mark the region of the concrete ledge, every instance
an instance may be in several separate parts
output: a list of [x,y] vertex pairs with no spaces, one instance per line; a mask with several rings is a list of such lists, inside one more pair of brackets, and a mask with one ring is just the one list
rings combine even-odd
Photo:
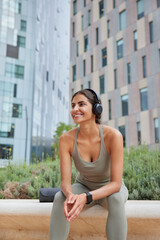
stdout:
[[[8,200],[0,200],[0,240],[47,240],[48,238],[49,225],[50,215],[52,207],[52,203],[41,203],[37,200],[15,200],[12,199]],[[128,240],[160,240],[160,201],[127,201],[126,206],[126,211],[128,222]],[[69,240],[101,240],[106,239],[105,234],[105,227],[107,215],[107,211],[100,206],[97,205],[90,208],[84,210],[76,220],[71,223],[71,226]]]

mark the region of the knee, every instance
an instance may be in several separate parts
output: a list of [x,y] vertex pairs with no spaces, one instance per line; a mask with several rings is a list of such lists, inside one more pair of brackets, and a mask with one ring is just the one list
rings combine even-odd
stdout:
[[60,204],[64,203],[65,199],[65,198],[64,194],[60,191],[58,192],[57,192],[54,198],[54,204],[58,204],[56,203]]
[[115,208],[117,206],[118,207],[122,206],[121,207],[124,205],[124,201],[122,197],[120,192],[118,192],[113,194],[109,196],[108,195],[107,201],[108,199],[108,205],[109,207],[112,206]]

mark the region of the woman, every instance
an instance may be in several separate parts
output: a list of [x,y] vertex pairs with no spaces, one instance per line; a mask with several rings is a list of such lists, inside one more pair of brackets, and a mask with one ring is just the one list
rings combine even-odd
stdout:
[[[102,110],[101,102],[99,97],[92,89],[85,89],[77,92],[73,95],[71,103],[71,115],[75,123],[79,124],[79,127],[73,129],[65,133],[60,137],[59,144],[61,171],[61,191],[56,194],[51,215],[50,226],[50,240],[66,240],[69,233],[69,223],[75,219],[80,213],[85,205],[86,204],[100,204],[108,208],[108,217],[106,227],[106,235],[108,240],[126,240],[127,232],[127,224],[124,205],[128,197],[128,191],[122,180],[123,164],[123,138],[119,131],[108,126],[100,125],[100,121]],[[75,184],[71,185],[71,158],[73,158],[76,167],[79,172]]]

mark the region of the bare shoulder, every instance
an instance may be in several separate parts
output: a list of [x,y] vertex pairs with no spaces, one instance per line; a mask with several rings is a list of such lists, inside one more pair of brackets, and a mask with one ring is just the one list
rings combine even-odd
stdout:
[[103,125],[103,135],[106,147],[109,152],[110,152],[111,147],[115,144],[121,143],[123,142],[123,138],[121,133],[119,132],[120,131],[114,128],[109,126]]
[[74,128],[62,134],[59,139],[61,141],[71,140],[75,138],[75,135],[77,128],[78,127]]
[[59,139],[59,146],[63,148],[63,149],[66,148],[70,151],[68,152],[72,152],[73,147],[74,143],[75,135],[77,130],[77,126],[76,128],[74,128],[62,134]]
[[120,131],[114,128],[109,126],[103,125],[103,129],[104,139],[109,138],[110,140],[114,138],[122,138],[122,134],[119,132]]

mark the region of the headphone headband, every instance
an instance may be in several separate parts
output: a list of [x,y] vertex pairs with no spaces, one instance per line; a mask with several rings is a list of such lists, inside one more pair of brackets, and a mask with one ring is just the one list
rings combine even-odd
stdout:
[[94,90],[90,89],[85,89],[93,93],[96,97],[99,103],[100,103],[100,98],[96,92]]

